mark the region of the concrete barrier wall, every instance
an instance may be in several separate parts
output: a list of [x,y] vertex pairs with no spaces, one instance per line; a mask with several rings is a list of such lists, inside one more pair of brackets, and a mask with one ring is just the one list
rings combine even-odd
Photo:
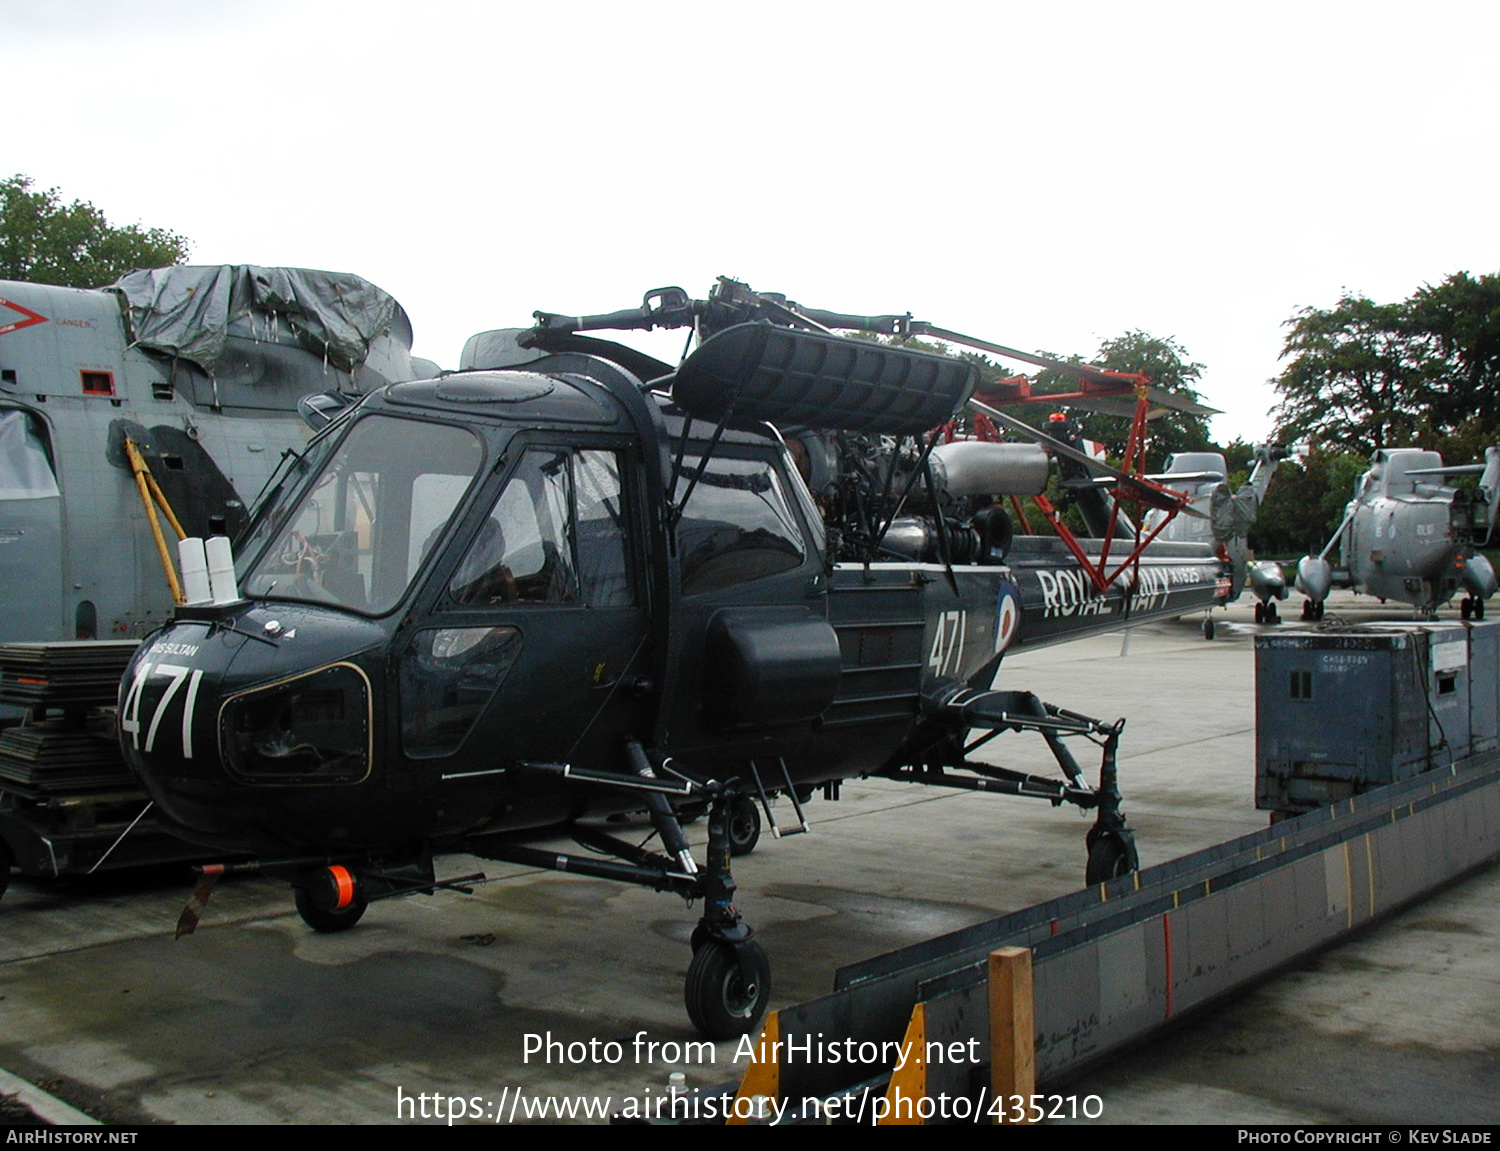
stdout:
[[[1058,1077],[1192,1010],[1263,977],[1300,956],[1330,944],[1500,854],[1500,771],[1493,766],[1479,773],[1455,771],[1367,794],[1335,813],[1314,812],[1286,826],[1291,833],[1256,844],[1261,860],[1153,893],[1156,907],[1121,910],[1124,921],[1105,934],[1085,939],[1080,931],[1065,932],[1033,947],[1038,1079]],[[1333,841],[1320,844],[1319,832],[1327,828]]]
[[[843,969],[837,974],[835,993],[777,1012],[776,1033],[784,1040],[897,1044],[916,1035],[945,1044],[976,1042],[982,1058],[927,1066],[920,1071],[918,1094],[965,1099],[978,1108],[1003,1089],[991,1083],[990,1021],[1013,1006],[997,1003],[988,982],[988,956],[1005,946],[1030,949],[1036,1084],[1055,1082],[1223,996],[1234,993],[1500,855],[1500,755],[1493,754],[1400,782],[1167,863]],[[892,1068],[798,1060],[779,1066],[774,1092],[787,1101],[884,1091]],[[746,1080],[740,1093],[763,1091]]]

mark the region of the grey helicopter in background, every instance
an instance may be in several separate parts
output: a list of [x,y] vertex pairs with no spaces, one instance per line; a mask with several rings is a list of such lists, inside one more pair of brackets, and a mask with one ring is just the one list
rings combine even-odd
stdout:
[[[1286,459],[1304,457],[1309,449],[1307,444],[1280,445],[1268,444],[1253,445],[1253,467],[1247,482],[1234,492],[1228,483],[1229,471],[1224,455],[1216,452],[1185,452],[1169,456],[1165,471],[1148,478],[1187,495],[1200,516],[1180,516],[1167,520],[1164,512],[1152,511],[1144,524],[1149,531],[1161,527],[1161,538],[1170,541],[1200,543],[1220,548],[1232,567],[1232,585],[1218,602],[1221,607],[1239,598],[1247,584],[1256,598],[1255,622],[1273,624],[1280,620],[1275,602],[1289,598],[1289,582],[1280,564],[1270,561],[1251,561],[1247,539],[1279,464]],[[1206,613],[1203,626],[1205,638],[1213,639],[1215,621]]]
[[173,267],[132,272],[109,287],[88,290],[0,280],[0,642],[135,639],[170,618],[173,605],[124,443],[130,440],[190,536],[236,535],[244,524],[248,504],[276,470],[285,451],[303,449],[310,431],[298,405],[309,395],[333,392],[354,398],[384,384],[435,374],[436,365],[411,358],[411,323],[397,300],[366,280],[344,273],[240,265],[213,267]]
[[[1379,449],[1372,455],[1369,469],[1358,478],[1343,521],[1318,556],[1307,555],[1298,563],[1295,586],[1305,597],[1302,619],[1321,620],[1329,591],[1335,587],[1409,604],[1428,617],[1462,589],[1466,594],[1459,607],[1462,619],[1483,619],[1486,599],[1497,590],[1494,565],[1478,550],[1491,545],[1495,531],[1495,502],[1500,486],[1500,447],[1490,446],[1482,464],[1445,465],[1439,453],[1415,448]],[[1465,474],[1479,477],[1472,491],[1450,486],[1446,481]],[[1327,557],[1337,548],[1340,563],[1336,568]]]

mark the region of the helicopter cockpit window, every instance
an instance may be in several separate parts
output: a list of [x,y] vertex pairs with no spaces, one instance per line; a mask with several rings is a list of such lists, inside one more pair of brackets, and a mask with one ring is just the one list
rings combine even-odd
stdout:
[[593,606],[619,606],[633,602],[626,557],[620,469],[614,452],[536,447],[526,452],[503,488],[450,583],[450,594],[457,605],[512,603],[587,603]]
[[[793,569],[801,565],[806,555],[801,533],[777,471],[769,461],[713,456],[690,496],[678,526],[683,595],[712,592]],[[679,484],[689,483],[700,461],[687,456]]]
[[465,428],[378,416],[363,418],[342,441],[291,512],[281,520],[271,543],[254,559],[241,584],[247,596],[329,603],[368,614],[381,614],[393,608],[405,594],[475,476],[483,455],[479,439]]

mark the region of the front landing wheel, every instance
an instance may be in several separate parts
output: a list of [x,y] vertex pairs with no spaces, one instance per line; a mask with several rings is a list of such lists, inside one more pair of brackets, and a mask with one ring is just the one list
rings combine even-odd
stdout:
[[1086,884],[1091,886],[1127,875],[1139,867],[1138,857],[1133,844],[1127,844],[1117,835],[1106,833],[1098,837],[1089,847],[1086,868]]
[[340,909],[329,909],[308,889],[299,886],[295,891],[295,903],[297,911],[306,924],[318,933],[335,933],[351,929],[358,923],[368,906],[365,900],[357,899],[347,907]]
[[754,800],[748,797],[739,797],[734,803],[730,812],[729,825],[730,849],[732,857],[746,856],[755,850],[761,832],[762,824],[759,807]]
[[707,941],[694,952],[685,983],[685,1004],[692,1023],[705,1037],[715,1040],[734,1038],[751,1032],[765,1011],[770,995],[770,966],[764,949],[753,941],[741,944],[739,948],[719,940]]

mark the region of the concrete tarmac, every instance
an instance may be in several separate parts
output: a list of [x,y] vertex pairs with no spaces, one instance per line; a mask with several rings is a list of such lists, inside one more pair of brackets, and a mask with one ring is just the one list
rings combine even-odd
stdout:
[[[460,858],[441,863],[440,874],[487,873],[471,897],[449,893],[376,903],[353,932],[320,937],[301,924],[285,886],[261,878],[224,882],[194,936],[175,942],[170,934],[191,883],[177,870],[51,887],[16,879],[0,910],[0,1066],[107,1122],[336,1123],[440,1122],[457,1110],[489,1120],[586,1119],[659,1100],[674,1070],[700,1086],[735,1077],[746,1063],[735,1043],[699,1044],[680,1002],[695,911],[673,897],[594,880]],[[1497,1122],[1500,1075],[1500,870],[1493,866],[1348,943],[1311,959],[1168,1037],[1096,1070],[1064,1090],[1101,1097],[1106,1122]],[[836,967],[1078,889],[1088,818],[1040,802],[855,780],[837,803],[812,802],[810,834],[772,841],[737,863],[738,904],[772,958],[774,1007],[828,992]],[[1011,657],[1000,681],[1097,718],[1128,717],[1120,763],[1126,810],[1148,866],[1266,825],[1254,802],[1253,634],[1248,603],[1220,613],[1217,639],[1205,643],[1194,618]],[[1039,738],[1007,734],[990,746],[996,763],[1055,771]],[[1076,754],[1092,776],[1098,764],[1083,745]],[[644,840],[644,822],[612,829]],[[1351,600],[1335,599],[1331,612],[1355,615]]]

